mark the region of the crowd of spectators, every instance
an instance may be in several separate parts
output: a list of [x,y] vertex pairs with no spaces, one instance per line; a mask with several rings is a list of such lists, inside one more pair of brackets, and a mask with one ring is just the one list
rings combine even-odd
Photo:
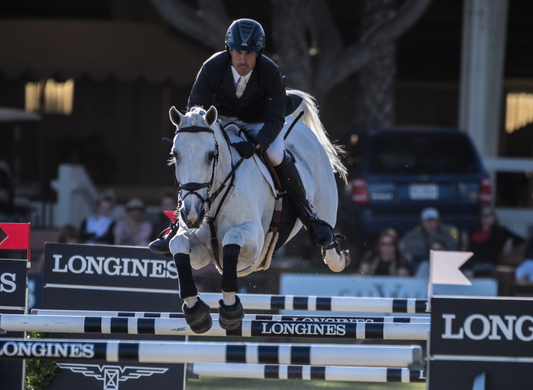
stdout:
[[148,221],[145,217],[146,206],[142,199],[135,197],[129,199],[125,206],[126,215],[116,220],[113,218],[114,200],[112,195],[104,195],[99,198],[96,204],[96,210],[94,214],[83,219],[78,229],[72,225],[66,225],[60,229],[60,233],[67,228],[73,235],[77,237],[75,242],[87,244],[110,245],[146,246],[157,237],[162,230],[168,228],[170,220],[164,211],[172,211],[176,209],[176,197],[170,192],[164,192],[160,199],[160,208],[156,220],[152,222]]
[[[494,209],[490,206],[484,205],[479,210],[477,226],[470,231],[460,232],[456,227],[442,222],[438,210],[432,207],[425,208],[420,215],[420,223],[400,238],[397,232],[391,228],[385,229],[377,238],[373,249],[363,254],[359,260],[358,274],[369,275],[414,276],[424,278],[429,277],[429,264],[430,250],[449,251],[471,251],[473,255],[462,268],[466,275],[470,277],[487,277],[492,275],[498,265],[504,265],[509,264],[509,258],[515,252],[520,252],[525,244],[525,239],[514,233],[499,223]],[[516,264],[516,280],[524,282],[533,282],[533,237],[529,242],[526,249],[521,258],[521,264]]]

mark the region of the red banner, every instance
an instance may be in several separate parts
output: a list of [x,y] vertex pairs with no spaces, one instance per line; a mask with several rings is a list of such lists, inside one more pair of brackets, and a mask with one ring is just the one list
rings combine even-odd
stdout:
[[30,223],[0,223],[0,249],[14,249],[16,250],[21,249],[29,251],[30,245]]

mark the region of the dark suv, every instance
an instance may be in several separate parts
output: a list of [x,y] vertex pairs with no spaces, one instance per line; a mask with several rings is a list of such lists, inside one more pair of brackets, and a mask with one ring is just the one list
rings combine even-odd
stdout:
[[401,235],[419,223],[421,210],[426,207],[434,207],[440,212],[441,220],[454,225],[461,230],[468,230],[475,226],[477,209],[481,203],[491,203],[491,189],[489,177],[483,167],[476,149],[467,134],[456,129],[423,127],[405,128],[401,127],[350,133],[342,142],[347,146],[348,156],[348,167],[350,179],[347,196],[343,203],[353,210],[353,213],[344,213],[342,209],[340,215],[345,230],[347,223],[353,232],[351,235],[374,236],[384,229],[392,226]]

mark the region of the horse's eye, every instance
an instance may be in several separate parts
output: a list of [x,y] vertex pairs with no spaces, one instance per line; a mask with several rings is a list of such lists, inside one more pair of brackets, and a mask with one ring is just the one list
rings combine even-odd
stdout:
[[215,156],[215,153],[213,151],[209,151],[211,152],[208,152],[207,157],[209,162],[213,160]]

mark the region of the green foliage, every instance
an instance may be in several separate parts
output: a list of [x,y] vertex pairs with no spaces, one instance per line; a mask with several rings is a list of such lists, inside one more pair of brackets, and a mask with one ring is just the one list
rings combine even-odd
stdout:
[[[56,375],[55,371],[59,368],[58,367],[55,361],[42,360],[38,359],[26,360],[26,377],[25,390],[41,390],[49,386],[51,381]],[[36,332],[28,332],[28,338],[47,338],[51,337],[48,333]]]

